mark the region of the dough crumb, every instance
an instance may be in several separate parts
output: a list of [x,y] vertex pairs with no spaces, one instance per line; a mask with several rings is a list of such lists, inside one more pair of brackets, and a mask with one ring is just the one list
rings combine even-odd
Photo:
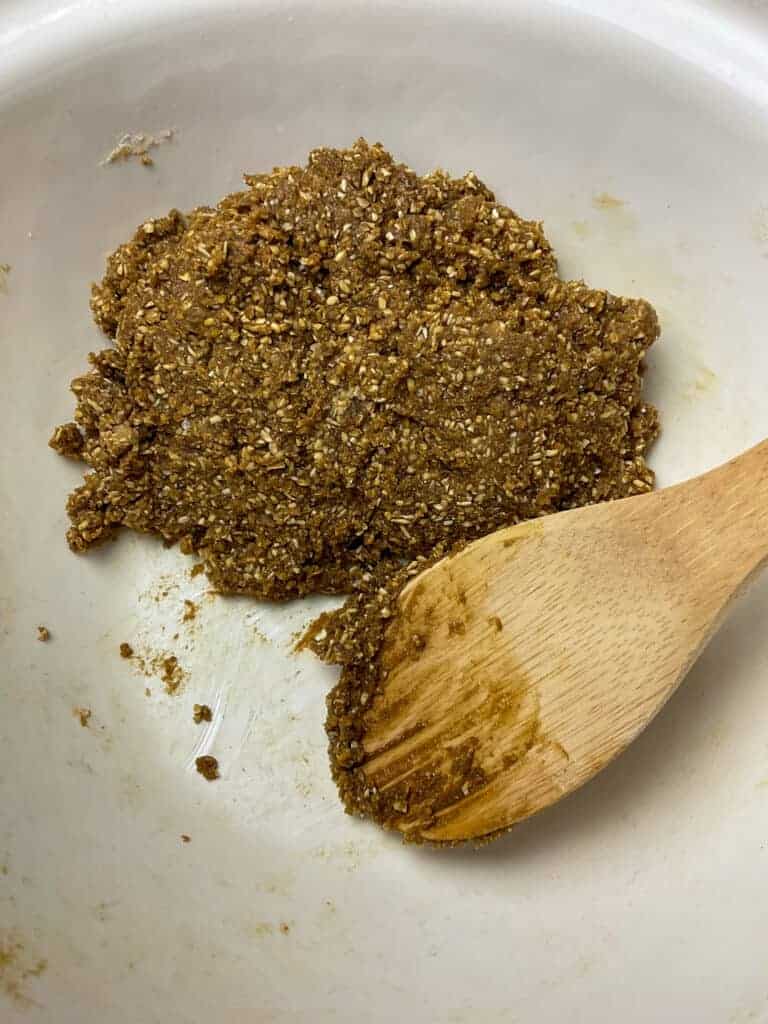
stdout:
[[80,707],[73,708],[73,715],[78,718],[82,727],[87,727],[92,716],[92,712],[90,708]]
[[214,757],[210,755],[204,755],[196,758],[196,769],[206,780],[211,781],[215,780],[219,778],[219,767],[218,760]]
[[47,627],[43,625],[37,625],[37,639],[42,642],[47,642],[50,638],[51,634]]
[[75,422],[68,422],[56,428],[49,442],[50,447],[62,455],[70,458],[77,459],[81,457],[85,442],[83,435]]
[[169,655],[163,659],[161,677],[167,693],[171,695],[175,694],[178,690],[183,680],[183,672],[175,655]]
[[204,721],[209,723],[212,719],[212,709],[206,704],[199,704],[195,703],[193,707],[193,719],[196,724],[199,724]]
[[122,642],[119,647],[119,652],[121,657],[125,659],[129,659],[133,657],[134,652],[132,646],[126,642]]

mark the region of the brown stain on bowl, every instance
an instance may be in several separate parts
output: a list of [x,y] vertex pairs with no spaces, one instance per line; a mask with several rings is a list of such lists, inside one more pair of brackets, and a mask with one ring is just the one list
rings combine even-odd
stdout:
[[273,934],[274,930],[274,926],[269,922],[257,922],[246,928],[246,936],[254,938],[259,938],[264,936]]
[[698,369],[695,377],[685,389],[684,396],[689,399],[695,399],[704,397],[714,391],[717,387],[718,383],[718,379],[714,371],[702,364]]
[[591,201],[592,215],[578,220],[571,221],[569,227],[573,236],[583,243],[591,241],[593,245],[603,248],[631,242],[635,244],[638,225],[637,218],[628,202],[607,192],[602,192],[593,196]]
[[28,990],[33,980],[40,977],[48,967],[47,959],[37,957],[28,950],[25,940],[16,931],[2,930],[0,934],[0,992],[12,1003],[19,1008],[40,1007],[39,1003],[33,999]]
[[82,707],[74,707],[72,711],[73,716],[79,720],[81,727],[86,728],[88,727],[92,716],[92,711],[90,708]]
[[605,191],[593,196],[592,201],[592,205],[599,210],[610,210],[625,207],[627,202]]

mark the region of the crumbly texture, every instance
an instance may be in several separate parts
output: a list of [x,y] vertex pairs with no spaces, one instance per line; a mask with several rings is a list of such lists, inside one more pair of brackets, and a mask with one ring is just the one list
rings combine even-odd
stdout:
[[196,758],[196,769],[207,781],[213,781],[219,778],[219,765],[217,759],[210,755],[204,755]]
[[430,558],[419,558],[394,574],[381,586],[372,586],[351,596],[339,610],[321,615],[310,627],[303,642],[325,661],[343,667],[339,680],[327,697],[326,731],[328,736],[331,771],[347,813],[372,819],[385,828],[394,828],[404,811],[398,804],[399,789],[381,792],[371,785],[361,770],[365,757],[362,742],[365,732],[365,715],[383,683],[379,658],[386,632],[397,612],[397,597],[410,579],[422,572],[447,552],[438,546]]
[[[156,651],[145,648],[138,651],[129,643],[124,641],[119,646],[120,657],[131,661],[134,668],[147,677],[156,676],[160,678],[168,695],[173,696],[179,693],[186,679],[186,674],[178,660],[177,656],[167,651]],[[146,690],[147,697],[150,692]]]
[[38,625],[37,630],[37,639],[42,642],[47,642],[50,638],[50,632],[48,628],[43,625]]
[[196,704],[193,705],[193,719],[196,724],[212,721],[212,709],[206,704]]
[[183,681],[184,676],[181,668],[175,655],[169,655],[162,658],[160,665],[161,673],[161,678],[163,682],[167,693],[171,695],[175,694]]
[[148,221],[109,260],[104,281],[93,289],[93,316],[114,344],[91,357],[92,371],[73,382],[77,421],[58,428],[50,442],[57,451],[85,462],[91,471],[68,501],[70,547],[84,552],[123,527],[156,534],[199,556],[216,589],[281,600],[315,592],[350,592],[445,543],[463,542],[525,518],[650,490],[654,479],[643,457],[657,430],[656,412],[641,399],[641,360],[659,331],[650,305],[561,279],[541,225],[517,216],[471,173],[457,180],[440,171],[421,177],[362,139],[349,150],[316,149],[306,165],[246,177],[247,188],[210,207]]

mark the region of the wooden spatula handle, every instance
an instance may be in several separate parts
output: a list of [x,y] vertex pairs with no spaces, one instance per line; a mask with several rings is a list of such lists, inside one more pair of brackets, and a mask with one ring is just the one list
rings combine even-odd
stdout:
[[680,566],[697,575],[711,578],[712,586],[718,588],[733,588],[761,567],[768,557],[768,439],[727,463],[703,475],[659,493],[659,517],[655,528],[663,532],[666,516],[674,518],[674,549]]

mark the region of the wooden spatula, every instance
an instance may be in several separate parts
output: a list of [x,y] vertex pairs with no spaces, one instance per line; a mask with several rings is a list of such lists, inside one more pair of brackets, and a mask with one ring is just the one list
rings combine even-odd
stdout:
[[[379,793],[408,780],[409,803],[389,824],[412,838],[443,842],[488,836],[548,806],[593,777],[640,733],[672,694],[717,627],[740,588],[768,559],[768,440],[725,465],[691,481],[655,493],[557,514],[496,532],[426,570],[403,590],[381,654],[386,675],[382,690],[365,716],[363,773]],[[460,779],[461,750],[471,751],[472,778],[463,786]],[[413,636],[425,644],[418,658],[413,657]]]

